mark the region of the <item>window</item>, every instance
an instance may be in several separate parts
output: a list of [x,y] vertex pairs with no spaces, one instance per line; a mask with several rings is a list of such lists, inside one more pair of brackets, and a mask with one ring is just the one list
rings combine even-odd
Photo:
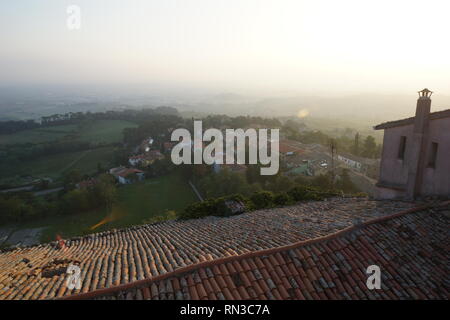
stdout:
[[437,167],[436,166],[436,162],[438,149],[438,143],[433,142],[431,145],[431,148],[429,156],[428,167],[433,168]]
[[405,153],[406,147],[406,140],[407,140],[406,136],[401,136],[400,141],[398,156],[399,159],[404,160]]

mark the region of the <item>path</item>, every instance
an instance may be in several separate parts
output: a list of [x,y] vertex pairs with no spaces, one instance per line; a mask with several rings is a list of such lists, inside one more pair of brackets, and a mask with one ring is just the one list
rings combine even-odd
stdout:
[[85,156],[93,150],[87,150],[87,151],[81,154],[78,158],[74,160],[66,166],[60,170],[60,172],[61,174],[69,169],[73,166],[80,160]]
[[36,196],[40,196],[52,193],[57,192],[64,189],[64,187],[60,187],[56,188],[50,189],[38,191],[33,194]]
[[189,183],[193,190],[195,194],[196,194],[200,201],[203,201],[203,198],[195,186],[190,180]]

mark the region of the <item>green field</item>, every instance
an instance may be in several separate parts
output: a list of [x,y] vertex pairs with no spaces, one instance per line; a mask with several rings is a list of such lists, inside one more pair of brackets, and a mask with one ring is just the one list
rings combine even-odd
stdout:
[[0,135],[0,144],[4,145],[9,144],[14,144],[35,143],[33,144],[48,142],[57,140],[62,139],[71,132],[75,132],[77,128],[76,125],[64,125],[66,126],[61,126],[21,131],[13,134],[6,134]]
[[[111,213],[104,210],[98,210],[80,213],[72,215],[47,218],[33,223],[22,224],[20,228],[28,228],[47,227],[42,236],[41,241],[45,242],[54,240],[57,233],[65,238],[109,230],[113,228],[121,228],[139,224],[143,224],[145,220],[155,216],[164,215],[167,210],[171,210],[180,211],[189,204],[197,201],[196,196],[186,181],[183,180],[179,173],[175,172],[170,175],[147,180],[131,185],[120,186],[118,190],[118,202],[113,208]],[[93,229],[90,228],[105,219],[111,221]]]
[[103,147],[97,149],[51,155],[32,160],[13,163],[7,165],[3,165],[0,169],[0,182],[14,181],[18,180],[22,176],[45,177],[49,177],[53,179],[58,179],[65,172],[76,169],[83,174],[91,174],[96,172],[98,163],[101,163],[104,168],[108,168],[112,163],[114,147]]
[[[24,161],[2,164],[0,167],[0,183],[5,183],[15,185],[19,185],[27,182],[20,177],[31,176],[35,178],[49,177],[57,180],[63,173],[73,169],[77,169],[83,174],[91,174],[96,172],[98,163],[101,163],[104,168],[112,167],[113,147],[108,146],[95,149],[75,152],[71,152],[45,156]],[[54,141],[84,141],[96,144],[100,143],[107,144],[121,142],[123,138],[123,131],[125,128],[136,127],[135,123],[119,120],[99,120],[95,121],[86,121],[79,124],[73,124],[48,127],[24,131],[9,135],[0,135],[0,144],[13,144],[32,143],[36,144]]]
[[85,121],[78,124],[73,124],[54,126],[22,131],[17,133],[6,135],[0,135],[0,144],[12,144],[35,143],[39,143],[50,142],[58,140],[75,141],[87,141],[93,143],[107,143],[122,142],[122,132],[124,128],[134,127],[138,126],[136,124],[128,121],[118,120],[97,120],[95,121]]

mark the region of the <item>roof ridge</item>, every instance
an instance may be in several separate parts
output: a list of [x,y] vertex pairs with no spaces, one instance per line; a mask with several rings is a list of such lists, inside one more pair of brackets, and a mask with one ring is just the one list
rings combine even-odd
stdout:
[[173,277],[200,269],[234,261],[238,261],[257,256],[262,256],[284,251],[312,244],[319,242],[331,240],[367,226],[385,221],[391,220],[405,215],[443,206],[450,205],[450,201],[445,201],[437,204],[428,204],[408,209],[386,216],[372,219],[361,223],[357,225],[353,225],[333,233],[323,236],[311,239],[303,240],[286,245],[272,248],[254,251],[238,255],[234,255],[226,257],[201,262],[177,269],[176,270],[152,277],[120,285],[67,296],[56,299],[58,300],[67,300],[90,299],[99,296],[119,291],[126,290],[146,285]]
[[[407,125],[414,121],[415,117],[416,116],[411,116],[413,117],[409,117],[401,119],[388,121],[379,124],[372,127],[376,130],[384,129],[398,126]],[[450,109],[443,109],[445,110],[441,110],[429,113],[430,119],[431,120],[441,119],[439,117],[443,115],[446,116],[448,112],[450,116]]]

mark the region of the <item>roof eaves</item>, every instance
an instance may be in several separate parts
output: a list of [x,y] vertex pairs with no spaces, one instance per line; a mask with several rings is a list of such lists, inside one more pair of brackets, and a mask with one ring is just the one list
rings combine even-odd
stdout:
[[[397,120],[382,123],[373,127],[376,130],[386,129],[396,127],[408,125],[413,124],[414,120],[415,117],[412,117],[408,118]],[[439,111],[431,113],[430,114],[430,120],[434,120],[439,119],[450,117],[450,109],[446,109],[446,110]]]

